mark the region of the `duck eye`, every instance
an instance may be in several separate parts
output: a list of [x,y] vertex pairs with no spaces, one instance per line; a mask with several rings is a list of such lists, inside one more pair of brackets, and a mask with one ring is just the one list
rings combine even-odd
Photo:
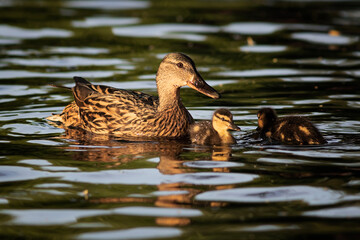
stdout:
[[178,66],[176,67],[183,68],[183,63],[180,62],[176,64]]

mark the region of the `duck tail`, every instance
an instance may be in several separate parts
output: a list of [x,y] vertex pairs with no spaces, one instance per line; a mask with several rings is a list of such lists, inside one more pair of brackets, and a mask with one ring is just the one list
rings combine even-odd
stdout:
[[[92,84],[83,78],[81,77],[75,76],[73,77],[77,85],[82,85],[91,86]],[[52,87],[61,88],[66,89],[71,91],[72,89],[72,88],[59,85],[57,85],[53,83],[49,83],[48,85]]]
[[92,85],[90,82],[81,77],[75,76],[72,78],[74,79],[76,84],[91,85]]
[[76,84],[74,88],[72,88],[74,99],[77,105],[77,106],[82,107],[84,106],[84,99],[96,92],[93,88],[93,85],[89,82],[83,78],[74,76],[74,79]]

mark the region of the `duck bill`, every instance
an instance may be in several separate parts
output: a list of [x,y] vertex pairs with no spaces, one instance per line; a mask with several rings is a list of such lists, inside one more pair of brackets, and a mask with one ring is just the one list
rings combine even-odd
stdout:
[[194,76],[194,78],[186,84],[190,87],[205,95],[210,97],[216,99],[220,98],[220,94],[214,89],[205,82],[201,77],[202,76],[196,75],[198,76]]
[[232,124],[229,126],[229,130],[232,131],[241,131],[241,128],[235,125],[236,124]]

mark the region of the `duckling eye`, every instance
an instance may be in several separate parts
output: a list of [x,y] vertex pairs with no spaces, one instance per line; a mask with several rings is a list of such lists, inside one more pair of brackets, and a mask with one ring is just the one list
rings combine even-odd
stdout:
[[228,122],[229,124],[230,121],[222,117],[219,117],[221,121],[226,122]]
[[178,66],[176,67],[183,68],[183,63],[180,62],[176,64]]

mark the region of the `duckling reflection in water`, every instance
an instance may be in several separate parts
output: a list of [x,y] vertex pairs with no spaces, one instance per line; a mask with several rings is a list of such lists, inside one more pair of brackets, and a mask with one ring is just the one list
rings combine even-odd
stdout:
[[68,128],[79,128],[97,134],[107,134],[119,137],[146,138],[161,138],[178,139],[188,137],[189,127],[194,121],[191,115],[183,105],[180,98],[180,88],[186,85],[212,98],[219,98],[220,96],[217,92],[205,82],[197,71],[194,63],[191,58],[181,53],[169,53],[161,62],[156,76],[156,80],[158,91],[158,97],[154,97],[150,95],[140,92],[121,89],[100,85],[94,85],[80,77],[74,77],[76,86],[71,89],[73,93],[75,101],[68,105],[61,114],[56,114],[47,118],[49,120],[58,124],[59,127]]
[[193,124],[190,128],[190,137],[192,142],[196,144],[209,145],[213,145],[232,144],[236,143],[236,141],[229,131],[240,131],[240,128],[234,124],[233,120],[233,116],[229,110],[225,109],[217,109],[214,113],[211,121],[203,121]]
[[297,116],[290,116],[278,118],[276,112],[271,108],[263,108],[259,110],[257,115],[258,119],[258,130],[261,138],[266,139],[278,141],[285,144],[304,145],[310,145],[323,144],[327,142],[323,137],[316,127],[307,119],[303,117]]

